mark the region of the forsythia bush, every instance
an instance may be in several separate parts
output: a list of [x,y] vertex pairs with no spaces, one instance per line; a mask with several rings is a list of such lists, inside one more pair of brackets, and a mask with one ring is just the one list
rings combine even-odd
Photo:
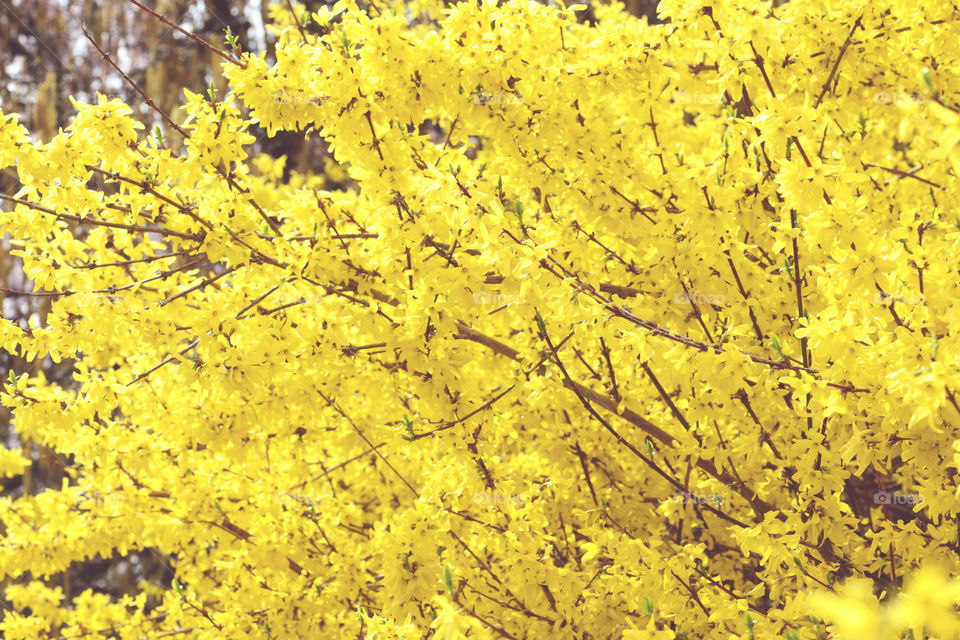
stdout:
[[[47,143],[33,142],[14,114],[0,116],[0,168],[15,168],[21,187],[0,219],[36,288],[55,300],[45,323],[0,323],[0,347],[28,358],[75,359],[73,379],[54,383],[39,375],[8,375],[3,395],[19,434],[52,450],[67,472],[61,489],[0,501],[0,575],[10,578],[4,638],[736,638],[952,638],[960,636],[960,496],[960,213],[960,10],[952,1],[849,1],[663,0],[661,25],[649,26],[614,4],[596,6],[589,25],[566,9],[520,0],[443,4],[340,1],[331,12],[274,6],[277,62],[230,47],[223,65],[230,93],[186,96],[185,117],[148,132],[117,99],[79,105],[72,124]],[[71,599],[40,580],[93,557],[150,552],[168,559],[176,578],[115,601],[89,591]],[[350,189],[331,189],[329,172],[284,177],[283,159],[247,156],[252,125],[324,137]],[[18,475],[28,462],[6,450],[0,473]]]

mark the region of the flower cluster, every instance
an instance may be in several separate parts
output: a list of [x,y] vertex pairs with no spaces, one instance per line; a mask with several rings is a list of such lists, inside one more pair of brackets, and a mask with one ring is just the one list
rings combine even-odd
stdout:
[[[955,637],[958,586],[942,575],[959,573],[960,300],[960,81],[954,61],[959,11],[948,1],[792,2],[662,0],[660,26],[634,19],[617,3],[595,5],[591,23],[578,22],[576,9],[519,0],[459,3],[342,0],[311,15],[295,4],[273,6],[276,57],[225,54],[226,95],[186,94],[180,146],[143,132],[127,105],[101,96],[47,144],[34,143],[14,115],[0,115],[0,165],[21,181],[0,220],[36,289],[54,294],[46,320],[23,327],[0,319],[0,348],[25,357],[73,360],[70,380],[5,375],[1,402],[14,412],[17,433],[67,461],[62,489],[0,500],[0,570],[12,608],[0,622],[0,635],[12,640],[43,637],[200,638],[804,638]],[[149,550],[170,559],[173,581],[142,584],[121,599],[88,592],[72,597],[32,580],[63,573],[76,562]],[[285,177],[278,160],[247,156],[255,127],[324,137],[349,190],[323,189],[329,175]],[[0,455],[0,475],[16,476],[30,465],[20,452]],[[891,487],[922,502],[873,499]]]

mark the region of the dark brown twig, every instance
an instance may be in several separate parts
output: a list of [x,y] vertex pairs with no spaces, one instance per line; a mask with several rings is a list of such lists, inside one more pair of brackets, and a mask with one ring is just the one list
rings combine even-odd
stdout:
[[826,94],[833,79],[838,69],[840,63],[848,47],[850,46],[854,32],[861,26],[862,16],[859,16],[855,22],[842,46],[838,56],[834,63],[827,80],[823,86],[820,94],[812,107],[816,109],[821,103]]

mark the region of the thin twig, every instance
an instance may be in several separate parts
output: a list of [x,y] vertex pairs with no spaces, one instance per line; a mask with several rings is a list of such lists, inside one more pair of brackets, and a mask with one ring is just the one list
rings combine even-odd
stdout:
[[820,94],[812,107],[816,109],[820,104],[825,96],[834,77],[838,69],[840,63],[848,47],[850,46],[854,32],[861,26],[862,16],[859,16],[855,22],[842,46],[838,56],[834,63],[827,80],[823,86]]
[[[568,387],[573,389],[581,403],[594,418],[625,447],[670,484],[680,491],[684,491],[684,486],[665,472],[661,468],[629,442],[600,415],[570,377],[549,337],[544,324],[538,313],[537,317],[540,333],[553,355],[553,359],[568,383]],[[749,525],[747,525],[707,503],[702,506],[729,523],[745,528]]]
[[219,55],[227,61],[244,69],[248,68],[246,64],[233,58],[224,51],[217,48],[190,32],[180,27],[163,16],[143,5],[136,0],[127,0],[142,10],[148,13],[169,27],[174,29],[185,35],[207,49]]
[[204,288],[213,282],[239,269],[242,265],[231,267],[222,272],[211,277],[160,302],[158,306],[162,307],[196,290]]
[[73,222],[126,230],[141,233],[155,233],[161,235],[177,237],[190,240],[199,241],[203,239],[199,235],[179,232],[163,228],[155,228],[136,225],[130,225],[105,221],[89,217],[83,217],[67,214],[62,214],[41,205],[0,193],[0,199],[26,206],[37,211],[51,215],[61,219]]

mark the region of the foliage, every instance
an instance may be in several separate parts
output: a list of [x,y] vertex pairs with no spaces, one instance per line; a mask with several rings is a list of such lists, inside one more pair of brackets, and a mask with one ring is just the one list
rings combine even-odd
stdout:
[[[594,7],[597,24],[580,24],[569,10],[527,2],[370,4],[342,0],[331,12],[276,6],[277,61],[229,49],[223,68],[230,90],[186,95],[182,149],[166,146],[174,121],[148,132],[117,99],[77,105],[74,121],[47,144],[32,141],[14,114],[1,117],[0,167],[15,167],[21,186],[1,220],[39,293],[54,298],[45,324],[0,323],[0,347],[30,358],[76,360],[70,381],[11,375],[2,395],[20,434],[51,449],[65,468],[62,489],[0,501],[0,575],[21,579],[6,591],[16,610],[0,622],[5,638],[96,636],[230,638],[364,637],[769,638],[956,637],[958,483],[960,220],[956,217],[960,143],[956,51],[960,13],[953,3],[821,0],[777,6],[744,0],[660,2],[661,26],[631,18],[618,4]],[[166,558],[177,575],[114,601],[88,591],[70,600],[39,581],[89,557],[150,552]],[[247,156],[253,126],[326,138],[337,166],[284,178],[283,160]],[[21,474],[25,461],[7,452],[0,472]],[[347,171],[356,189],[329,189],[335,171]]]

